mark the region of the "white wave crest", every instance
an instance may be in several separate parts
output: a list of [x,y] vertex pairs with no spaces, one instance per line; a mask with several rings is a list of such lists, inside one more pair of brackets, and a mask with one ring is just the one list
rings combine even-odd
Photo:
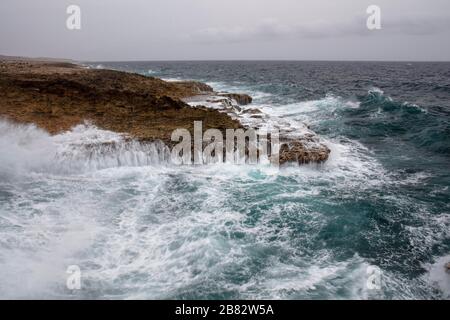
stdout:
[[72,130],[53,136],[33,125],[14,124],[4,120],[0,120],[0,147],[2,151],[0,158],[0,173],[5,176],[33,172],[62,173],[78,173],[114,167],[129,166],[143,166],[167,163],[170,157],[170,153],[167,147],[161,142],[147,143],[141,143],[126,136],[109,131],[100,129],[88,123],[76,126]]

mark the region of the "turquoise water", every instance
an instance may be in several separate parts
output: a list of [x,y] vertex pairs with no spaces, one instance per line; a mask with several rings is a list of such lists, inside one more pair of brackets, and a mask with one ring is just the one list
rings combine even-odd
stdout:
[[[226,164],[194,167],[168,165],[157,153],[157,149],[125,144],[117,134],[100,130],[90,125],[80,126],[66,134],[52,137],[33,127],[17,127],[2,121],[0,125],[2,154],[0,158],[0,297],[184,299],[385,299],[450,298],[450,280],[442,265],[450,260],[450,63],[232,62],[140,62],[136,63],[102,63],[102,66],[170,79],[192,79],[207,82],[217,90],[250,93],[255,99],[253,105],[267,114],[308,124],[331,150],[331,157],[324,165],[292,166],[276,170],[266,165],[242,166]],[[111,141],[124,145],[118,150],[87,153],[78,145],[86,142]],[[78,265],[82,273],[82,290],[67,290],[66,282],[68,265]],[[373,266],[380,269],[380,288],[372,291],[367,284]]]

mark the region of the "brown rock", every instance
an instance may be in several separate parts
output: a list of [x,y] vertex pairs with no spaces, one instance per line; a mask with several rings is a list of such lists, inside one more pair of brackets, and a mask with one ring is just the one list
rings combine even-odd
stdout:
[[192,95],[199,94],[209,93],[213,92],[213,88],[208,85],[204,83],[193,81],[174,81],[176,82],[171,82],[179,87],[184,87],[187,91],[191,91],[196,94],[192,94]]
[[[210,86],[196,82],[166,82],[157,78],[147,77],[141,75],[110,70],[96,70],[83,68],[74,64],[49,62],[0,60],[0,115],[14,121],[35,124],[53,134],[68,130],[74,126],[88,120],[100,128],[126,134],[130,137],[143,142],[160,140],[170,146],[174,144],[170,138],[174,129],[185,128],[193,132],[194,121],[203,121],[203,130],[214,128],[221,130],[243,128],[242,124],[226,113],[200,106],[192,108],[180,99],[196,95],[200,92],[214,92]],[[308,137],[303,141],[289,141],[280,149],[280,163],[293,162],[302,163],[322,162],[327,159],[330,151],[326,146],[318,144],[315,148],[305,147]],[[244,95],[229,94],[241,104],[251,102],[251,97]],[[259,109],[248,109],[241,112],[255,116],[264,115]]]
[[330,152],[329,148],[322,144],[318,144],[318,146],[313,148],[305,148],[305,146],[302,142],[298,141],[292,141],[281,145],[279,155],[279,163],[283,164],[291,162],[295,162],[299,164],[317,163],[321,163],[327,160]]
[[256,114],[262,114],[262,111],[256,108],[252,108],[254,109],[246,109],[242,111],[242,113],[247,114],[251,114],[255,115]]
[[235,100],[238,104],[243,105],[247,105],[252,103],[252,97],[246,94],[230,93],[219,93],[220,96],[228,97],[229,98]]
[[25,65],[20,61],[0,61],[0,115],[16,122],[33,123],[53,134],[68,130],[74,126],[88,120],[101,128],[122,133],[126,133],[135,138],[146,141],[161,140],[168,144],[172,143],[170,139],[171,133],[178,128],[193,130],[194,121],[202,120],[204,130],[215,128],[222,130],[242,127],[240,123],[224,113],[202,107],[192,107],[181,101],[181,98],[195,95],[200,90],[212,90],[209,86],[193,82],[176,83],[166,82],[159,79],[119,71],[86,69],[79,66],[67,63],[38,62],[30,61]]

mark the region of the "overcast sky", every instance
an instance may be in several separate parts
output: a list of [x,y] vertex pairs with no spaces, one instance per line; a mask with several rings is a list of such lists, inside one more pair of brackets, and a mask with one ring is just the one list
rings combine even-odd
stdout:
[[[333,60],[450,60],[450,0],[307,0],[69,0],[0,0],[0,54],[45,57],[71,58],[77,60],[193,60],[252,59]],[[67,30],[66,25],[66,9],[71,3],[81,7],[81,30]],[[374,4],[381,8],[382,30],[370,31],[366,28],[367,7]]]

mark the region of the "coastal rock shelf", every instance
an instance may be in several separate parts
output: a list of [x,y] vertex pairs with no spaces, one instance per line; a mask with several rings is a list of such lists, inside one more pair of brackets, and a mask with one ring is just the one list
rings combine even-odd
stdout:
[[222,130],[229,128],[241,128],[241,123],[217,111],[203,107],[191,108],[180,98],[196,95],[209,87],[205,85],[192,82],[175,84],[155,78],[129,73],[110,70],[95,70],[68,63],[56,63],[21,61],[0,61],[0,115],[15,121],[25,123],[33,123],[52,134],[63,132],[88,120],[99,128],[126,134],[141,141],[151,141],[160,140],[170,145],[171,132],[178,128],[193,129],[194,121],[203,121],[204,129],[215,128]]
[[[316,163],[320,163],[327,160],[331,150],[321,141],[320,137],[311,130],[303,123],[295,121],[288,121],[284,119],[267,114],[258,109],[251,106],[246,106],[253,100],[247,99],[247,95],[234,93],[230,94],[218,93],[209,91],[202,94],[182,99],[187,103],[193,107],[200,106],[206,106],[207,108],[217,110],[230,116],[233,120],[237,120],[245,128],[253,128],[262,130],[264,132],[269,132],[274,129],[279,130],[281,146],[279,156],[280,164],[291,162],[298,162],[299,164]],[[239,101],[244,101],[244,103],[239,103]]]
[[250,128],[276,128],[280,130],[280,141],[284,144],[280,151],[280,162],[319,163],[327,160],[330,150],[321,142],[319,137],[302,124],[293,124],[266,114],[255,108],[251,108],[252,98],[245,94],[216,92],[207,84],[191,81],[167,82],[156,78],[118,71],[91,69],[65,62],[46,62],[22,60],[18,61],[0,61],[0,116],[16,122],[25,123],[33,123],[52,134],[61,133],[87,121],[102,129],[124,134],[141,142],[161,141],[169,146],[175,144],[171,140],[171,134],[175,129],[186,128],[193,133],[194,121],[202,121],[204,131],[213,128],[223,132],[227,129]]

